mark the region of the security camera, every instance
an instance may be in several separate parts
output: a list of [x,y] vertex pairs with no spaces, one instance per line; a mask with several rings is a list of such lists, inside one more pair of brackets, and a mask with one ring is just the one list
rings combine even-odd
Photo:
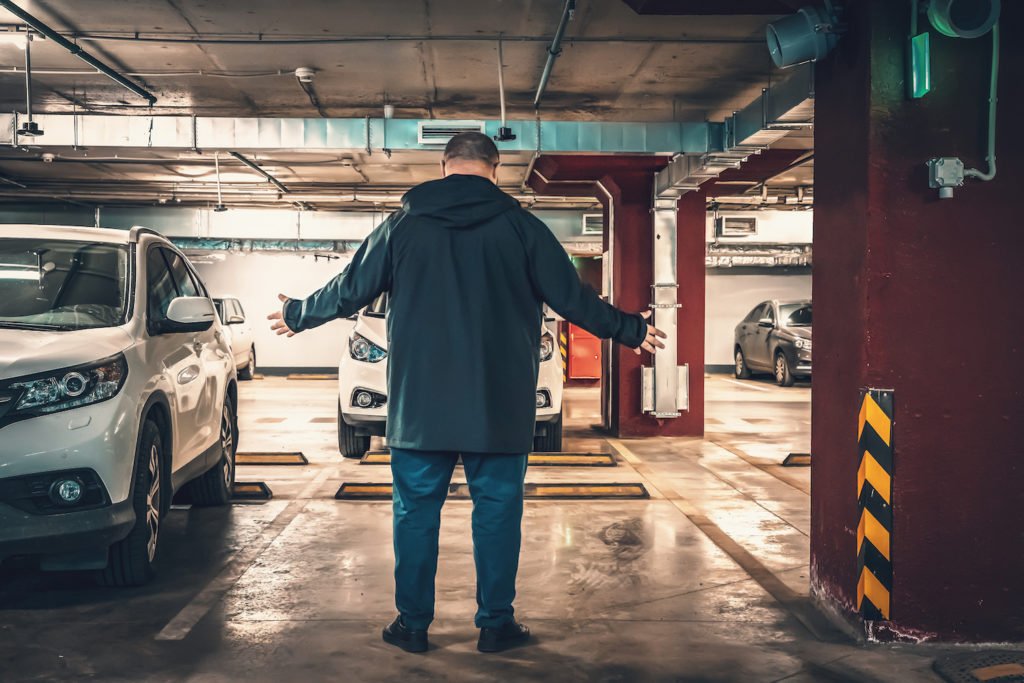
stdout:
[[300,83],[310,83],[313,81],[315,74],[315,69],[308,67],[300,67],[295,70],[295,75]]
[[56,159],[56,155],[48,152],[41,155],[41,160],[45,163],[51,163]]

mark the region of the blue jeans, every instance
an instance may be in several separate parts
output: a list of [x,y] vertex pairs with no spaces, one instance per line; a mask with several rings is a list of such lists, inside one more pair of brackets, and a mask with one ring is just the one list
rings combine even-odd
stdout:
[[[434,618],[434,598],[441,510],[446,499],[454,469],[459,457],[457,453],[422,451],[391,448],[391,465],[393,476],[393,524],[395,561],[396,606],[407,628],[426,630]],[[473,504],[472,532],[477,579],[476,593],[478,608],[475,618],[476,627],[498,627],[513,619],[516,578],[520,553],[524,482],[527,465],[527,454],[461,454]]]

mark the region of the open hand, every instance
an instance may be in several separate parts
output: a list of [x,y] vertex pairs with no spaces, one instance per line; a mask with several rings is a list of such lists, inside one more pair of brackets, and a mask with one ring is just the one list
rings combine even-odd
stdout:
[[[645,339],[641,346],[633,350],[638,356],[641,352],[641,349],[654,353],[657,348],[665,348],[665,345],[658,339],[667,337],[665,333],[648,324]],[[648,320],[652,316],[652,311],[648,310],[640,314],[644,320]]]
[[282,304],[281,309],[272,313],[267,316],[268,320],[272,321],[270,327],[277,335],[286,335],[290,337],[294,336],[296,333],[290,329],[284,319],[283,312],[284,304],[290,299],[282,293],[277,296]]

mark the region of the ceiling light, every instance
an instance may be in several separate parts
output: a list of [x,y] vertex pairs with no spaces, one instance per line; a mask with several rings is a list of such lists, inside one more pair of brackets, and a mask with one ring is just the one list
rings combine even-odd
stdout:
[[10,31],[0,32],[0,44],[11,44],[23,50],[25,49],[26,37],[25,33]]
[[815,62],[825,57],[835,46],[838,41],[840,28],[837,14],[830,0],[825,0],[824,7],[810,5],[802,8],[796,13],[767,25],[766,36],[770,53],[775,65],[779,67],[788,67],[807,62]]
[[949,37],[976,38],[984,35],[990,31],[999,19],[1001,7],[1001,0],[932,0],[928,10],[929,21],[939,32]]

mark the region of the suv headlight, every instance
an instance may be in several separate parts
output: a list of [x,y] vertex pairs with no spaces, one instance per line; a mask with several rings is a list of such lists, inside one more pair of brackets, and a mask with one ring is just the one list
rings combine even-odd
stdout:
[[555,345],[553,335],[549,332],[545,332],[542,336],[540,344],[540,361],[543,362],[549,360],[553,355]]
[[16,396],[13,408],[6,415],[7,420],[44,415],[104,401],[116,395],[124,385],[128,372],[128,366],[124,354],[120,354],[91,363],[16,380],[7,384],[4,388]]
[[353,333],[350,339],[349,347],[351,357],[356,360],[364,362],[375,363],[387,358],[387,352],[377,345],[357,333]]

